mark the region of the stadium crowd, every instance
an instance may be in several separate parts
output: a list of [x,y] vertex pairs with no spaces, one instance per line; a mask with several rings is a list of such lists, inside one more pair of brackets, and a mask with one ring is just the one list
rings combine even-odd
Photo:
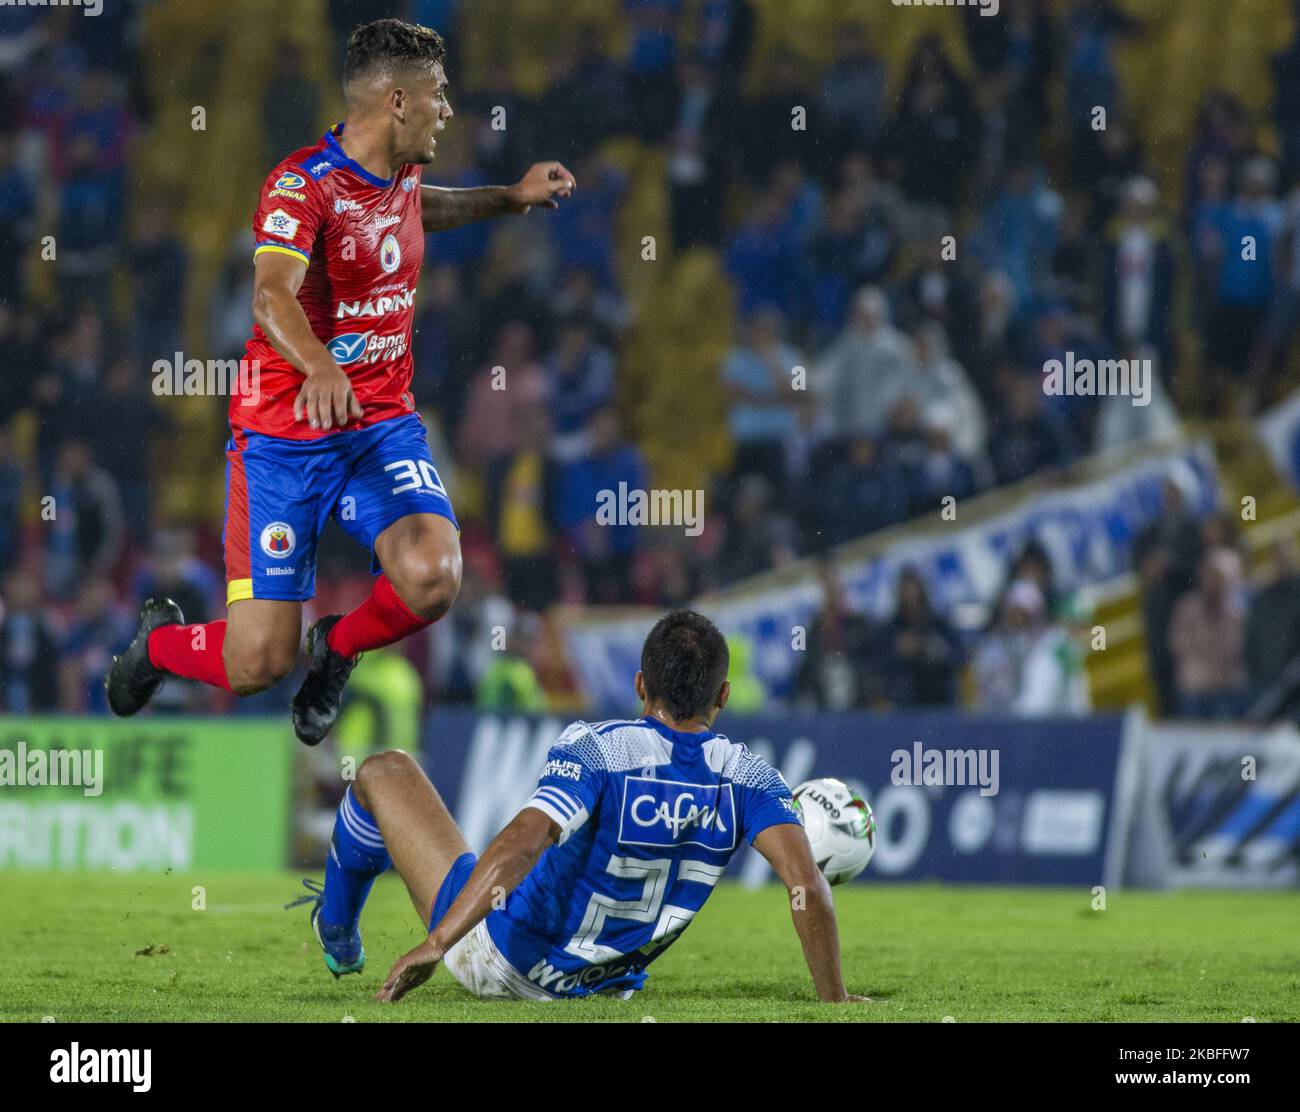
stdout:
[[[1116,77],[1115,49],[1144,30],[1106,0],[1011,5],[998,21],[963,12],[969,74],[936,38],[920,37],[896,88],[860,25],[845,24],[830,66],[818,68],[787,48],[759,58],[749,0],[624,0],[629,42],[621,55],[582,25],[552,57],[550,87],[533,99],[517,92],[504,65],[454,100],[467,156],[429,178],[452,186],[511,180],[537,155],[566,161],[581,183],[571,200],[522,235],[483,223],[433,237],[417,305],[414,384],[448,488],[462,475],[482,485],[486,512],[467,529],[465,587],[452,615],[431,632],[419,663],[433,699],[531,702],[540,697],[524,650],[504,664],[484,647],[497,626],[534,639],[537,616],[558,602],[668,606],[932,510],[940,500],[1059,474],[1082,456],[1172,434],[1184,406],[1262,406],[1280,378],[1300,312],[1300,42],[1277,55],[1274,119],[1255,119],[1227,93],[1208,97],[1189,145],[1180,204],[1161,196]],[[165,591],[196,621],[220,612],[219,522],[161,520],[155,500],[171,418],[148,388],[151,363],[179,349],[190,260],[167,199],[144,194],[130,175],[132,141],[153,122],[139,50],[141,3],[126,3],[89,22],[66,10],[0,9],[5,129],[0,138],[0,510],[0,706],[9,711],[104,709],[98,681],[147,593]],[[630,185],[601,144],[627,134],[664,151],[673,247],[716,250],[733,288],[739,326],[719,368],[735,462],[710,491],[709,544],[661,544],[650,530],[594,524],[596,492],[650,484],[647,458],[626,431],[635,400],[620,388],[620,358],[632,317],[615,270],[616,221]],[[830,564],[796,700],[821,707],[957,704],[1021,713],[1075,712],[1088,706],[1071,593],[1034,546],[1016,560],[984,629],[960,632],[930,605],[922,576],[901,576],[895,615],[877,624],[845,607]],[[1229,519],[1192,520],[1170,487],[1166,511],[1136,546],[1152,670],[1162,711],[1200,716],[1239,716],[1276,675],[1280,635],[1261,615],[1298,605],[1297,567],[1279,550],[1274,584],[1252,593]],[[1157,370],[1153,404],[1044,394],[1041,368],[1065,355],[1150,358]],[[319,133],[324,94],[290,47],[265,102],[263,141],[249,146],[266,164]],[[249,238],[238,239],[206,322],[211,355],[239,356],[251,319]],[[340,46],[351,24],[403,13],[445,29],[454,83],[460,2],[329,2]],[[1174,295],[1190,289],[1200,374],[1188,384]],[[322,551],[322,582],[364,572],[364,557],[340,545]],[[1246,266],[1226,244],[1252,234],[1265,266]],[[212,695],[176,685],[173,706],[204,706]],[[522,124],[500,132],[483,124],[496,105]],[[54,266],[36,260],[47,234],[58,244]],[[1265,127],[1279,136],[1280,159],[1262,154]],[[491,388],[496,367],[510,367],[511,390]],[[1104,131],[1088,125],[1095,104],[1110,115]],[[791,126],[792,106],[806,107],[806,128]],[[791,389],[795,368],[806,369],[808,389]]]

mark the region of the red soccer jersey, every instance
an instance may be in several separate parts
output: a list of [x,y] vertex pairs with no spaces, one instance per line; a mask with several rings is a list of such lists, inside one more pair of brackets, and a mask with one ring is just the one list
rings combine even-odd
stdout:
[[[337,142],[344,125],[338,124],[317,143],[286,158],[268,175],[254,219],[255,254],[273,250],[301,258],[309,265],[297,296],[313,331],[348,375],[365,417],[345,427],[355,428],[412,412],[415,406],[409,390],[412,373],[411,342],[415,294],[423,259],[424,235],[421,220],[420,167],[405,163],[393,179],[377,178],[347,156]],[[276,351],[259,325],[246,345],[247,358],[257,366],[256,404],[246,406],[247,396],[232,396],[229,412],[232,427],[288,439],[311,439],[330,434],[294,419],[293,404],[305,377]]]

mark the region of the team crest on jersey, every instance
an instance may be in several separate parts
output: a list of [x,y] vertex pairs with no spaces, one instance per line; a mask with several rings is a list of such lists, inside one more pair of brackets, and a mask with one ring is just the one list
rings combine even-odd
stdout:
[[628,776],[625,780],[619,827],[620,844],[661,847],[695,845],[717,851],[729,851],[735,849],[736,837],[735,809],[732,783],[694,784],[660,780],[650,777]]
[[295,237],[300,224],[299,220],[291,216],[282,209],[277,209],[267,215],[263,225],[263,231],[282,239],[291,240]]
[[260,536],[260,547],[267,556],[277,559],[285,559],[292,554],[296,546],[296,535],[292,526],[284,522],[272,522],[263,529]]
[[395,235],[390,233],[383,240],[380,249],[380,265],[385,272],[391,273],[399,267],[401,260],[401,252]]

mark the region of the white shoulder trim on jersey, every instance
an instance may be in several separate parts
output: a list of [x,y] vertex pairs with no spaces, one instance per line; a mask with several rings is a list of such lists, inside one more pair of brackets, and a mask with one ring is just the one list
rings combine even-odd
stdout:
[[525,804],[523,809],[536,809],[542,811],[562,829],[556,845],[562,844],[586,823],[589,817],[588,811],[580,801],[559,789],[549,785],[540,786]]
[[745,747],[731,741],[724,736],[717,735],[704,743],[702,750],[707,764],[711,771],[717,774],[721,774],[728,763],[740,757]]
[[760,756],[750,751],[745,745],[731,741],[720,734],[706,742],[703,747],[704,756],[710,770],[742,787],[785,793],[789,790],[780,772]]

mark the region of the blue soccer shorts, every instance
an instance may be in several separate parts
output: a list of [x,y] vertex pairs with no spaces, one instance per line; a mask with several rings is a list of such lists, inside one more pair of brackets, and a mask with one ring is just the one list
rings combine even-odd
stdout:
[[458,857],[453,863],[442,883],[431,907],[431,916],[429,922],[430,931],[443,918],[466,884],[478,860],[477,856],[471,852],[466,852]]
[[432,513],[445,517],[459,528],[451,503],[432,461],[423,424],[417,415],[411,414],[309,440],[296,440],[237,430],[227,445],[227,488],[224,544],[228,603],[248,598],[300,601],[314,597],[318,540],[330,516],[372,553],[372,573],[381,571],[373,551],[376,538],[390,525],[406,515]]

